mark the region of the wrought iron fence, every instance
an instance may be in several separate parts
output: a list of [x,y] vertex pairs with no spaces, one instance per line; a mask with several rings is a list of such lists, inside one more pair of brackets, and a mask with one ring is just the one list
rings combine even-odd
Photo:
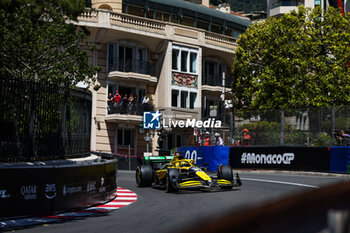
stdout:
[[123,114],[134,115],[138,115],[142,116],[145,111],[153,111],[154,109],[153,105],[146,103],[147,104],[143,104],[136,102],[121,101],[120,103],[113,103],[109,105],[107,105],[107,110],[108,114]]
[[38,82],[2,77],[0,77],[0,113],[0,124],[1,129],[0,138],[0,161],[5,162],[28,161],[48,160],[69,157],[79,157],[87,155],[90,151],[91,97],[91,93],[85,90],[77,89],[70,89],[66,87],[45,82]]

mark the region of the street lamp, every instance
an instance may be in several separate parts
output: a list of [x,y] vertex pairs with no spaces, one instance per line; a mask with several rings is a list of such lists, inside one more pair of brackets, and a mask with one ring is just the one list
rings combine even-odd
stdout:
[[151,139],[151,136],[150,138],[148,131],[146,135],[144,138],[147,143],[147,147],[146,151],[148,154],[149,150],[149,143]]

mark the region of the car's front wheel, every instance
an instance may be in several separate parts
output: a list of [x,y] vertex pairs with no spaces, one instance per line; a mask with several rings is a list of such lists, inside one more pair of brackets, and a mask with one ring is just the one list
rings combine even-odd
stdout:
[[152,167],[148,165],[139,165],[136,170],[136,182],[138,187],[148,187],[152,185],[152,178],[153,174]]
[[[217,174],[219,179],[223,179],[228,181],[234,182],[233,173],[232,169],[230,165],[220,165],[218,169],[218,174]],[[222,189],[230,189],[234,186],[229,185],[231,186],[221,186]]]
[[178,191],[178,187],[179,171],[176,169],[168,169],[165,182],[165,188],[167,193],[174,192]]

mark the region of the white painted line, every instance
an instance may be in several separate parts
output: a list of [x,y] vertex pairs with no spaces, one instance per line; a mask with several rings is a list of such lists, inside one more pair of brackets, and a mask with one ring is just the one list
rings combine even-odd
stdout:
[[137,197],[137,194],[133,193],[119,193],[118,191],[117,195],[118,197],[121,196],[133,196]]
[[137,200],[137,197],[118,197],[113,201],[118,200]]
[[306,184],[297,183],[289,182],[280,181],[268,180],[261,179],[245,178],[241,178],[241,180],[255,181],[260,182],[274,183],[281,184],[291,185],[298,186],[313,188],[319,188],[319,186],[310,185]]

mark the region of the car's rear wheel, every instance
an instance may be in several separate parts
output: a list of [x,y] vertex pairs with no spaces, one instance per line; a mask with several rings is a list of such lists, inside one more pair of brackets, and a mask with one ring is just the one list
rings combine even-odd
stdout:
[[148,165],[139,165],[136,170],[136,182],[138,187],[148,187],[152,185],[152,178],[153,174],[152,167]]
[[179,171],[176,169],[168,169],[165,184],[165,188],[167,193],[176,192],[178,191],[177,185],[178,187]]

